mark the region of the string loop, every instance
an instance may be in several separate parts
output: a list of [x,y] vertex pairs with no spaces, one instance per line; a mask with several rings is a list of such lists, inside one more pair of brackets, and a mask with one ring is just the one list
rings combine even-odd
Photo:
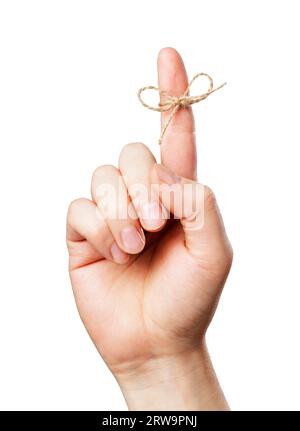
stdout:
[[[213,83],[213,79],[206,73],[198,73],[191,80],[183,94],[179,96],[174,96],[169,94],[165,91],[159,90],[159,88],[154,86],[149,86],[143,87],[139,90],[137,94],[140,101],[143,106],[153,111],[160,112],[170,112],[170,114],[166,120],[162,127],[160,136],[159,140],[159,144],[161,144],[166,131],[174,116],[179,109],[188,107],[205,99],[211,94],[225,86],[226,82],[215,88],[214,89]],[[207,91],[199,95],[190,96],[190,89],[195,80],[201,77],[204,77],[208,79],[208,86]],[[150,105],[145,102],[141,94],[148,90],[153,90],[159,93],[161,102],[157,105]]]

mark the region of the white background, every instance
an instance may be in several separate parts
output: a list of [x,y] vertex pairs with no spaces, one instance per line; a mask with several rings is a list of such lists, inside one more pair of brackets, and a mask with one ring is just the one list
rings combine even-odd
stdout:
[[0,409],[126,409],[125,404],[116,383],[90,341],[77,314],[68,278],[65,239],[65,217],[69,201],[79,196],[89,196],[90,178],[98,164],[116,163],[121,146],[132,141],[143,141],[158,155],[159,114],[143,109],[135,94],[139,87],[156,83],[156,54],[163,46],[174,46],[182,53],[190,75],[203,71],[210,73],[218,85],[226,79],[228,86],[195,107],[198,135],[199,179],[212,187],[216,193],[235,252],[234,265],[218,310],[209,332],[208,341],[214,364],[232,409],[300,409],[300,362],[299,187],[299,125],[300,75],[299,52],[300,29],[298,1],[169,1],[81,1],[71,0],[27,1],[1,0],[0,5],[0,157],[1,210],[0,263]]

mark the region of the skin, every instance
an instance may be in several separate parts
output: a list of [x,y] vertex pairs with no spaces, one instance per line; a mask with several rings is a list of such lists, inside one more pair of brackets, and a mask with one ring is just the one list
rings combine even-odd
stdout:
[[[106,165],[97,168],[92,178],[92,199],[79,199],[71,203],[68,213],[67,241],[70,259],[69,268],[74,295],[80,316],[94,344],[117,380],[131,410],[225,410],[228,406],[213,370],[205,344],[205,333],[212,318],[232,263],[232,250],[226,234],[213,192],[207,187],[196,182],[196,152],[193,111],[189,107],[178,111],[166,132],[161,148],[161,165],[157,164],[155,158],[147,147],[139,143],[126,145],[121,152],[118,167]],[[162,195],[152,197],[151,209],[159,203],[160,212],[154,216],[149,213],[149,201],[134,197],[130,188],[135,184],[143,184],[148,190],[151,184],[166,185],[167,193],[176,183],[186,202],[204,197],[204,224],[200,228],[196,226],[195,215],[176,208]],[[189,83],[181,56],[173,48],[165,48],[158,54],[158,80],[160,89],[165,90],[174,95],[181,95]],[[112,217],[104,210],[103,203],[97,194],[98,187],[107,183],[115,186],[120,179],[122,184],[118,189],[120,199],[116,203],[112,197],[107,204],[110,209],[133,201],[131,216],[121,220]],[[181,219],[165,221],[161,214],[167,209]],[[188,195],[182,186],[187,183],[191,184],[194,192]]]

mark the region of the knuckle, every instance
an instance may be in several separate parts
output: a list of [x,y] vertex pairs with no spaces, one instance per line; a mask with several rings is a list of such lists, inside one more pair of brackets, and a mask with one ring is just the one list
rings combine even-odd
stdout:
[[223,263],[224,269],[226,274],[228,274],[232,265],[233,259],[233,249],[231,244],[227,237],[226,237],[223,255]]
[[133,151],[142,149],[144,150],[145,148],[148,152],[148,147],[144,144],[140,142],[133,142],[125,145],[121,151],[121,155],[124,152],[129,151]]
[[231,246],[229,242],[228,243],[226,250],[223,257],[223,269],[224,277],[226,278],[228,275],[232,266],[233,258],[233,251]]
[[218,262],[216,267],[217,269],[216,270],[220,272],[222,276],[222,278],[226,278],[228,275],[230,271],[232,265],[233,257],[233,253],[231,245],[228,240],[227,240],[223,251],[219,257]]
[[234,253],[233,248],[231,244],[228,239],[228,250],[227,254],[228,262],[227,260],[228,266],[229,270],[230,269],[234,258]]
[[204,200],[206,208],[210,209],[214,209],[215,208],[217,204],[216,197],[214,193],[210,187],[206,186],[204,188]]
[[96,179],[102,178],[109,175],[114,174],[117,170],[118,169],[114,166],[109,164],[105,164],[105,165],[98,166],[95,170],[92,176],[92,182]]
[[120,183],[118,182],[120,173],[118,169],[113,165],[107,164],[97,167],[93,174],[91,184],[91,191],[92,197],[96,204],[99,204],[104,198],[108,199],[112,193],[114,197],[116,192],[118,194],[118,187]]
[[132,154],[136,155],[135,154],[142,151],[145,152],[145,151],[149,152],[150,151],[146,145],[140,142],[132,142],[134,143],[129,143],[125,145],[122,149],[120,153],[119,159],[119,163],[123,163],[121,162],[126,158],[127,158]]
[[85,203],[87,199],[83,198],[76,198],[78,199],[74,199],[69,205],[68,210],[68,219],[72,218],[74,216],[74,212],[75,214],[81,206]]

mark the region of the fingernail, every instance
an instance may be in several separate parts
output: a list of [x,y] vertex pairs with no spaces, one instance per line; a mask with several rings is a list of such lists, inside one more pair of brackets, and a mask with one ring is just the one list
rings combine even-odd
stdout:
[[128,226],[121,231],[121,239],[125,249],[130,253],[137,253],[141,251],[144,247],[145,243],[145,237],[142,229],[138,230],[135,226]]
[[168,169],[161,165],[156,165],[155,168],[157,175],[160,181],[167,184],[171,185],[176,183],[180,183],[181,182],[181,178],[172,172]]
[[110,251],[113,259],[116,263],[121,264],[122,264],[126,263],[129,259],[129,255],[122,251],[119,247],[116,242],[114,242],[111,247]]
[[151,201],[153,202],[148,202],[143,205],[140,210],[140,217],[143,225],[146,229],[153,230],[157,229],[162,226],[163,223],[161,207],[157,201]]

